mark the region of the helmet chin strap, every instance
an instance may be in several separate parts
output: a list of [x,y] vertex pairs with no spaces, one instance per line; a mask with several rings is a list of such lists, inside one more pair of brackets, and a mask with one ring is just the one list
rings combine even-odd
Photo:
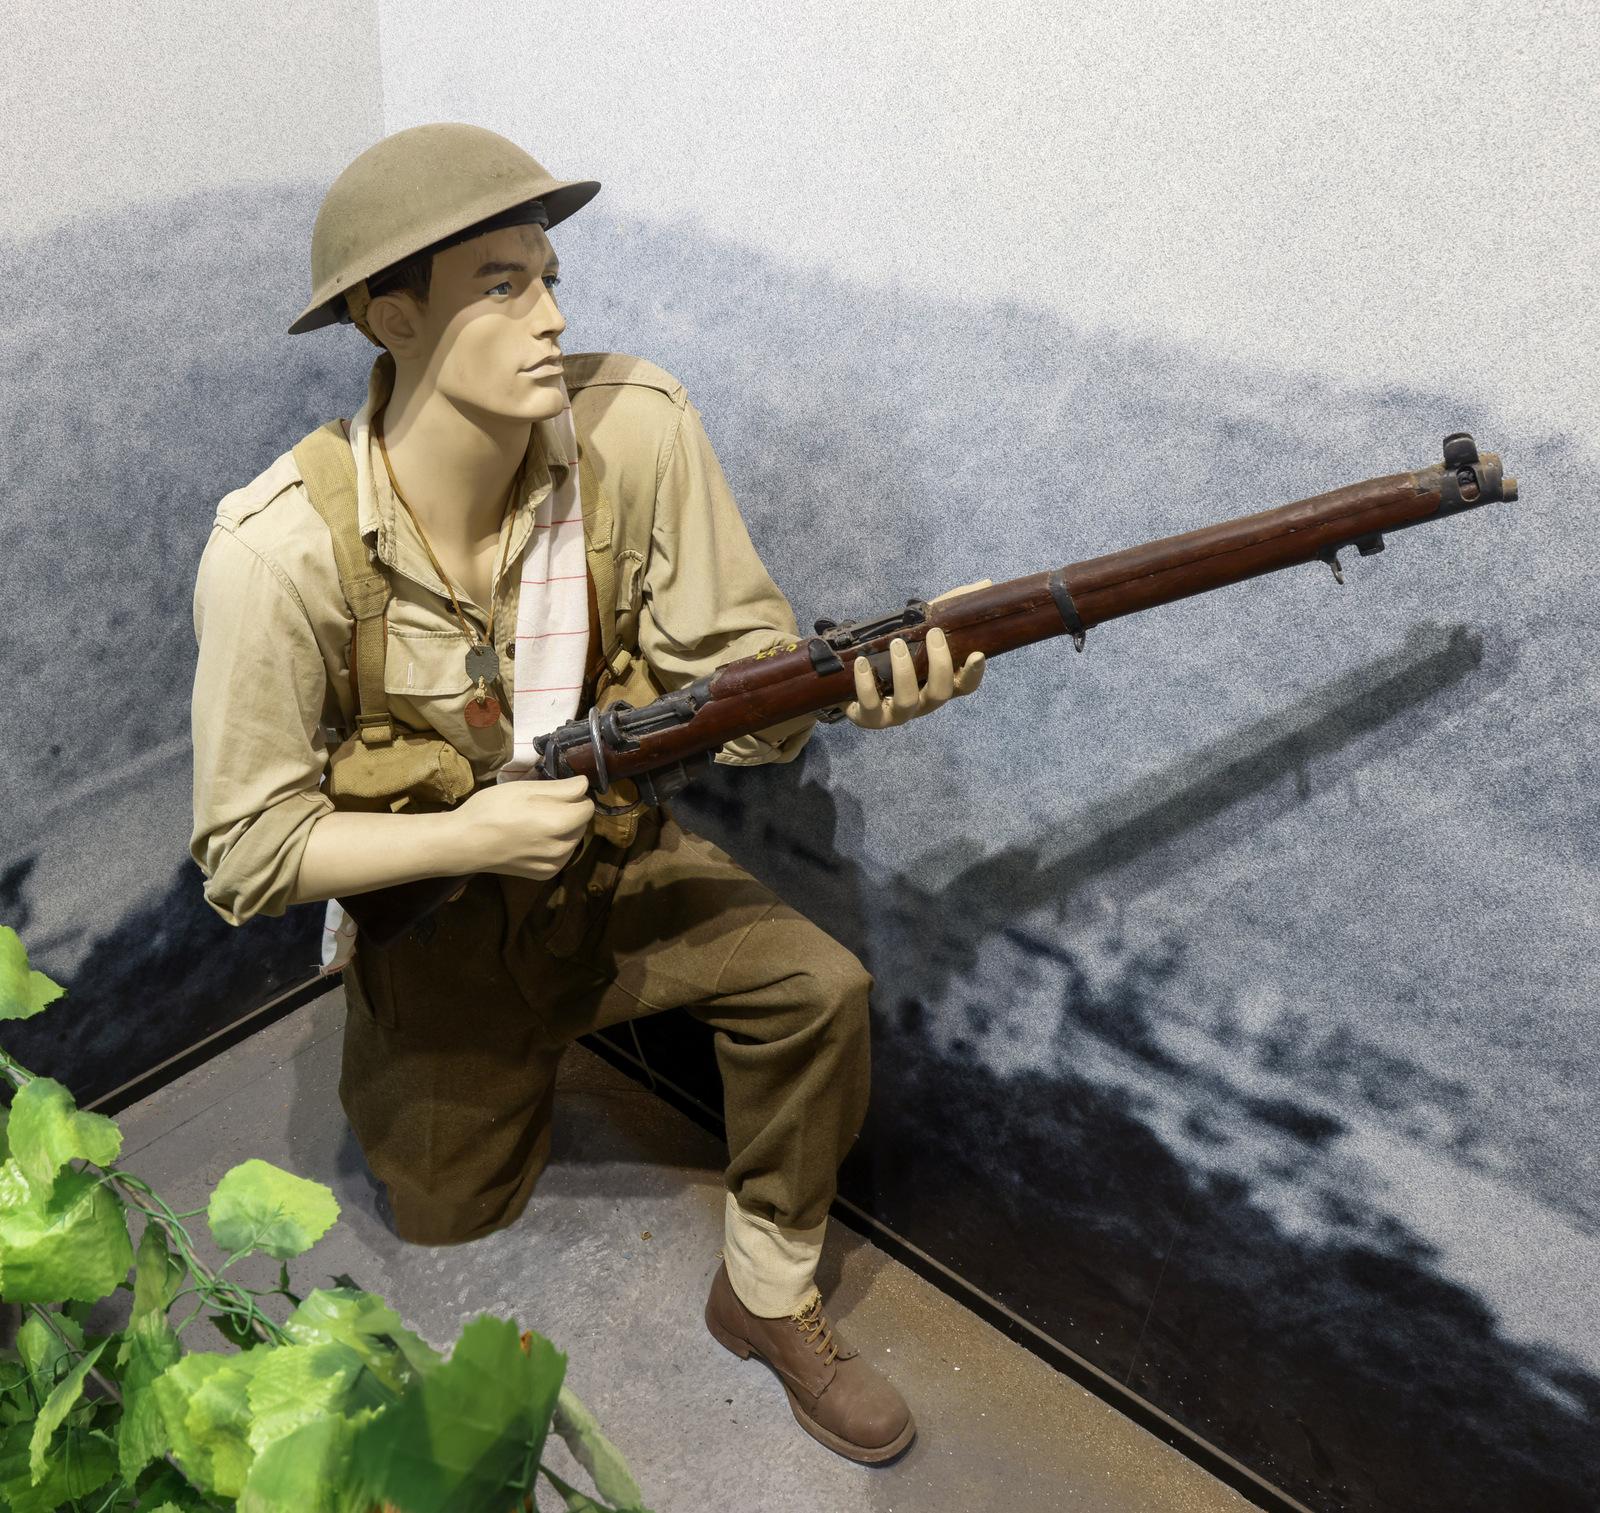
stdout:
[[344,295],[346,310],[350,320],[373,345],[382,348],[384,344],[374,335],[367,322],[367,315],[370,299],[367,283],[364,279],[356,282]]

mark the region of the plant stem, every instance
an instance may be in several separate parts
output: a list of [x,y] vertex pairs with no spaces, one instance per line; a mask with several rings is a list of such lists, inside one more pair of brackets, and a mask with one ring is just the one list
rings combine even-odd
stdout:
[[[112,1167],[107,1173],[128,1206],[151,1222],[159,1223],[166,1232],[198,1285],[193,1290],[220,1312],[232,1317],[242,1317],[261,1340],[275,1344],[287,1343],[289,1338],[277,1323],[255,1306],[255,1293],[230,1281],[223,1281],[218,1273],[240,1257],[233,1254],[215,1273],[196,1256],[192,1241],[178,1214],[139,1177]],[[184,1322],[184,1328],[198,1315],[198,1309]],[[207,1212],[201,1208],[186,1216]],[[153,1207],[140,1202],[146,1198]]]

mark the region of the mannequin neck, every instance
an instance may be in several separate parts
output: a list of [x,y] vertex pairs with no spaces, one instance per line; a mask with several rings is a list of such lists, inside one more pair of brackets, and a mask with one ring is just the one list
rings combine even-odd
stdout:
[[380,422],[393,473],[406,500],[432,540],[469,548],[499,535],[511,482],[523,462],[531,440],[532,421],[463,409],[436,389],[426,374],[399,368]]

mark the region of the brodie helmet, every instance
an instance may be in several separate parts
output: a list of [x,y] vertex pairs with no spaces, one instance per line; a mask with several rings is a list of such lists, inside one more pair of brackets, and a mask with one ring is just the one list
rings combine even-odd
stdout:
[[311,245],[312,300],[288,331],[300,335],[348,318],[347,297],[354,290],[363,309],[366,279],[477,224],[534,200],[543,206],[542,224],[553,226],[585,205],[601,188],[597,181],[560,181],[513,141],[487,129],[462,123],[437,123],[408,128],[380,140],[350,163],[331,185],[316,216]]

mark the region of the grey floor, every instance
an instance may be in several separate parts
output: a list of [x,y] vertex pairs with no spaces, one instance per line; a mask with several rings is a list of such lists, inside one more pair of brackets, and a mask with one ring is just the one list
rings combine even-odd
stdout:
[[[819,1280],[838,1331],[885,1370],[914,1407],[920,1435],[896,1464],[870,1469],[840,1459],[799,1431],[775,1377],[757,1361],[740,1362],[709,1338],[700,1315],[721,1242],[721,1144],[676,1111],[578,1046],[566,1056],[557,1107],[554,1156],[527,1212],[512,1228],[465,1247],[427,1249],[401,1243],[378,1218],[372,1181],[335,1096],[344,998],[337,989],[123,1112],[124,1166],[151,1181],[178,1210],[196,1208],[231,1165],[257,1155],[332,1186],[343,1211],[334,1229],[290,1270],[300,1291],[326,1284],[338,1272],[387,1297],[419,1334],[445,1349],[467,1319],[489,1311],[543,1332],[569,1355],[567,1379],[627,1457],[655,1513],[833,1513],[847,1509],[928,1513],[996,1507],[1026,1513],[1208,1513],[1248,1508],[1244,1499],[839,1223],[832,1222]],[[236,1266],[253,1285],[271,1285],[276,1263],[249,1272]],[[559,1446],[550,1463],[572,1466]]]

